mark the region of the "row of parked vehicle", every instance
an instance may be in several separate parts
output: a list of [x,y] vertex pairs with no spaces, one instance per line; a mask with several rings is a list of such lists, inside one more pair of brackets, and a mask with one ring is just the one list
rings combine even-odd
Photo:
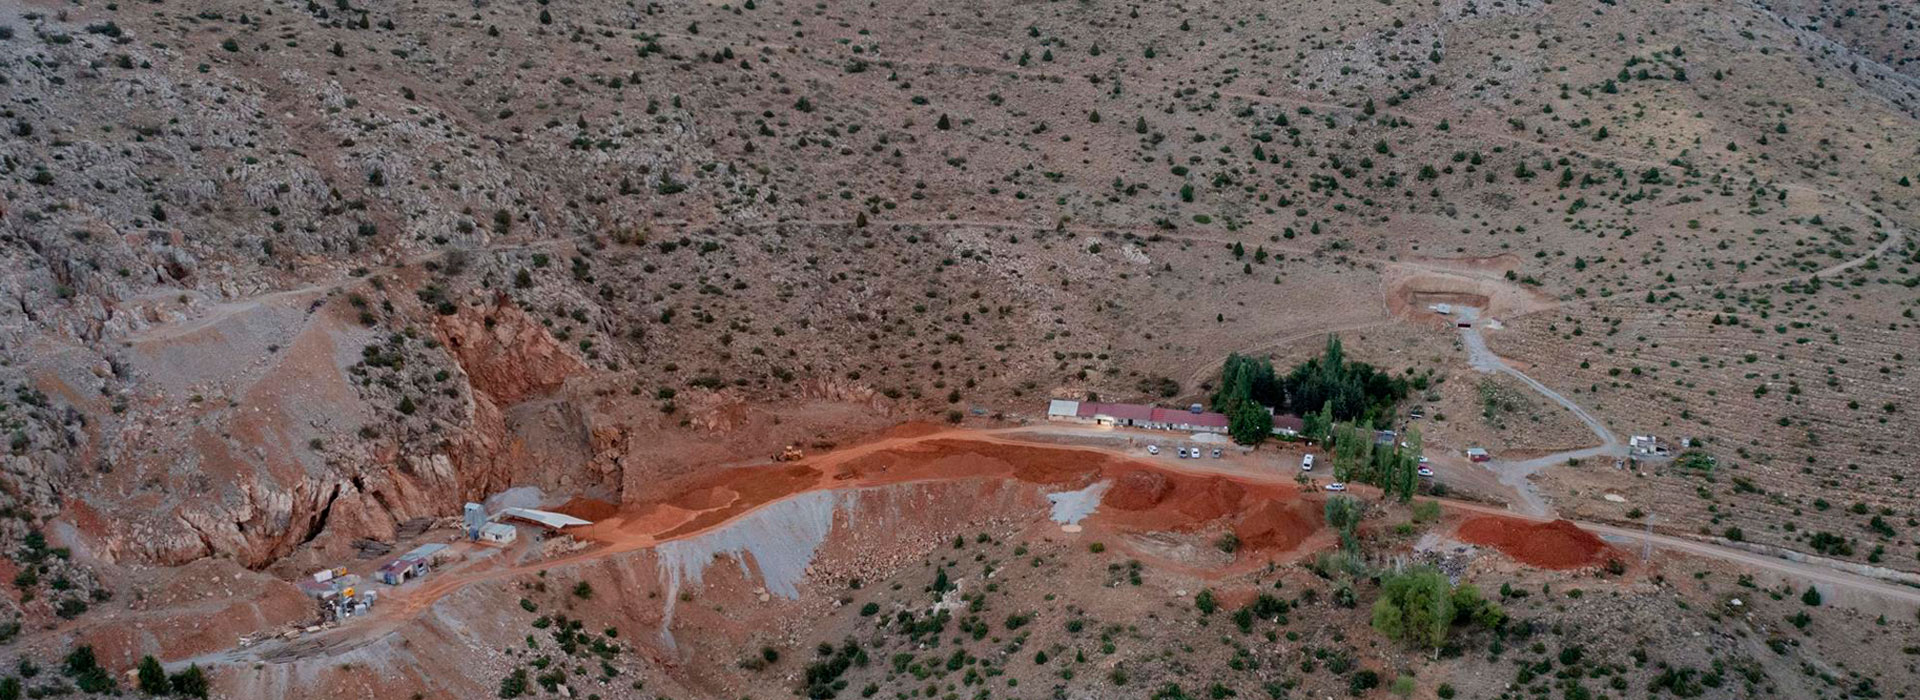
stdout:
[[[1420,477],[1432,478],[1436,473],[1428,466],[1429,462],[1428,457],[1420,456],[1416,472]],[[1315,462],[1314,454],[1309,453],[1304,455],[1301,464],[1301,470],[1305,472],[1312,472]],[[1345,484],[1340,482],[1332,482],[1323,487],[1328,491],[1342,491],[1346,490]]]
[[[1203,455],[1203,448],[1195,447],[1191,448],[1181,447],[1178,450],[1178,456],[1183,459],[1190,458],[1201,458]],[[1147,448],[1149,454],[1156,455],[1160,454],[1160,448],[1156,445],[1149,445]],[[1216,458],[1221,458],[1223,454],[1222,448],[1213,448],[1211,451],[1211,457]]]
[[[1417,474],[1423,477],[1430,477],[1434,476],[1434,471],[1428,466],[1429,462],[1427,457],[1421,456],[1418,461]],[[1302,460],[1301,467],[1302,471],[1312,471],[1315,463],[1315,458],[1313,454],[1309,453],[1304,455]]]

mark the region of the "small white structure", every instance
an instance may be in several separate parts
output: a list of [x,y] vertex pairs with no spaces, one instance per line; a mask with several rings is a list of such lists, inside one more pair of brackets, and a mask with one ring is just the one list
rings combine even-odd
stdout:
[[1431,306],[1430,308],[1435,312],[1442,315],[1451,315],[1452,311],[1451,305],[1446,303],[1438,303]]
[[1083,418],[1079,415],[1080,409],[1080,401],[1055,399],[1050,400],[1046,416],[1048,420],[1057,421],[1064,421],[1082,423],[1091,423],[1090,419]]
[[482,526],[479,531],[479,541],[491,544],[500,545],[512,544],[517,538],[517,530],[514,526],[504,523],[494,522]]

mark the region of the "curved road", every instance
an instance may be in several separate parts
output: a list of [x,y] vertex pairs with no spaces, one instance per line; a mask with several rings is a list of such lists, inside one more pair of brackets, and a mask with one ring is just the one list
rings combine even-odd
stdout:
[[1528,515],[1546,516],[1551,514],[1551,509],[1530,479],[1532,475],[1552,465],[1564,463],[1571,459],[1584,459],[1597,456],[1625,456],[1626,448],[1604,423],[1573,401],[1507,364],[1487,347],[1479,326],[1479,310],[1472,307],[1454,307],[1455,314],[1465,325],[1459,328],[1471,367],[1483,373],[1500,373],[1516,378],[1539,394],[1568,410],[1590,429],[1601,442],[1597,446],[1551,454],[1523,461],[1494,460],[1484,464],[1503,484],[1512,488],[1518,496],[1520,511]]

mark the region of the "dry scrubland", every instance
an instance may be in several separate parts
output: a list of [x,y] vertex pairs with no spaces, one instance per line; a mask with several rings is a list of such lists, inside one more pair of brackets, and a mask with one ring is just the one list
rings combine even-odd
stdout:
[[[1580,443],[1579,427],[1541,401],[1466,369],[1451,333],[1407,323],[1422,291],[1490,297],[1508,329],[1488,333],[1493,348],[1625,433],[1702,437],[1713,469],[1665,465],[1638,477],[1595,463],[1548,470],[1540,479],[1562,511],[1761,542],[1908,570],[1920,568],[1906,441],[1914,416],[1920,157],[1920,16],[1902,3],[1517,1],[1214,3],[662,3],[25,2],[0,8],[0,252],[9,303],[0,304],[0,417],[9,441],[0,493],[10,633],[53,648],[164,589],[176,566],[210,556],[287,577],[514,483],[620,499],[714,463],[760,458],[790,442],[821,448],[910,416],[976,423],[1030,414],[1049,395],[1182,401],[1203,395],[1221,356],[1238,349],[1301,358],[1337,329],[1374,365],[1444,378],[1416,399],[1445,414],[1428,444],[1548,449]],[[119,668],[168,642],[147,634],[104,660]],[[1824,661],[1806,661],[1822,688],[1830,696],[1852,682]],[[1880,683],[1913,672],[1888,659]]]

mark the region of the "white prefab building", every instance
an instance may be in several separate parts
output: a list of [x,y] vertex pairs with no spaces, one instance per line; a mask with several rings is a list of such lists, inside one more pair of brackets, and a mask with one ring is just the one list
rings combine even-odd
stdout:
[[490,544],[505,545],[514,542],[517,538],[517,530],[514,526],[504,523],[494,522],[482,526],[479,531],[479,540]]

